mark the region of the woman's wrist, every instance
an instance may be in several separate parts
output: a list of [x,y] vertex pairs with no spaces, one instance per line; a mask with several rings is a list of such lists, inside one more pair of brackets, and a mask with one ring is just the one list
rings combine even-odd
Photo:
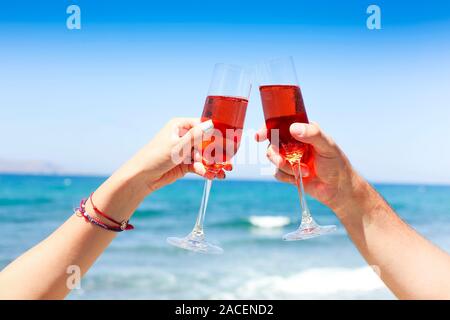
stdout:
[[[117,221],[124,221],[129,220],[136,209],[139,205],[149,193],[146,181],[146,176],[140,169],[125,165],[116,172],[101,185],[92,195],[92,199],[96,207],[113,219]],[[92,203],[89,200],[86,204],[86,211],[90,214],[105,222],[103,217],[95,213]]]

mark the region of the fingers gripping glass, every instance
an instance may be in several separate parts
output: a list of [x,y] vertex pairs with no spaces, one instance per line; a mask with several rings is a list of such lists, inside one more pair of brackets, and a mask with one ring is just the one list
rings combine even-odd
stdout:
[[[214,133],[211,135],[206,135],[201,143],[200,149],[203,163],[209,172],[215,174],[219,172],[226,166],[237,151],[241,137],[251,86],[251,76],[249,72],[241,67],[223,64],[217,64],[214,69],[213,76],[205,103],[201,119],[202,122],[212,119],[214,126]],[[169,237],[167,240],[169,244],[185,249],[201,253],[214,254],[219,254],[223,252],[223,249],[206,241],[203,227],[209,195],[212,184],[212,180],[206,179],[201,204],[195,225],[190,234],[183,238],[173,237]]]
[[291,136],[289,128],[293,122],[309,123],[300,88],[298,84],[293,58],[289,57],[270,61],[259,66],[258,71],[260,83],[260,92],[266,124],[268,131],[268,137],[272,144],[278,147],[280,153],[290,164],[295,175],[296,183],[299,195],[301,208],[301,224],[297,230],[283,236],[283,240],[289,241],[306,239],[322,235],[336,230],[336,226],[332,225],[328,226],[321,226],[316,223],[312,217],[306,202],[301,169],[301,165],[307,164],[312,156],[311,146],[296,140]]

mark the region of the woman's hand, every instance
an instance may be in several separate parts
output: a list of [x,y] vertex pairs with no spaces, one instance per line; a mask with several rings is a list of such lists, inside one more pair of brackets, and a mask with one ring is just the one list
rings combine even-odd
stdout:
[[[86,213],[108,225],[117,227],[94,210],[92,203],[111,218],[122,223],[129,220],[135,210],[149,193],[184,176],[188,172],[193,172],[208,178],[225,178],[224,171],[218,171],[214,176],[207,172],[195,147],[201,144],[203,133],[213,128],[212,122],[200,123],[198,119],[183,119],[170,120],[152,141],[151,141],[101,185],[93,194],[91,200],[86,203]],[[15,299],[60,299],[65,297],[70,290],[68,282],[72,274],[67,273],[68,267],[78,267],[82,275],[86,272],[117,234],[98,227],[73,214],[63,225],[46,239],[14,261],[0,273],[0,298]],[[232,169],[228,164],[227,169]]]
[[[309,194],[335,211],[353,197],[360,183],[363,183],[361,178],[356,173],[345,155],[330,137],[323,132],[316,123],[307,124],[301,123],[293,123],[290,127],[290,133],[298,141],[312,145],[312,156],[308,166],[302,164],[302,172],[305,190]],[[295,184],[295,178],[290,164],[279,154],[277,146],[270,145],[267,151],[267,155],[270,161],[274,163],[277,167],[275,178],[280,181]],[[260,129],[255,138],[260,142],[267,139],[267,128]]]
[[[211,120],[201,123],[198,118],[174,118],[167,123],[152,140],[137,153],[122,169],[132,171],[139,170],[143,174],[144,180],[149,192],[151,192],[175,181],[190,172],[195,173],[208,179],[212,179],[216,178],[221,179],[225,179],[225,172],[222,170],[216,173],[208,172],[202,162],[202,158],[197,148],[201,143],[203,135],[213,129],[213,124]],[[231,164],[225,167],[228,171],[232,169]]]

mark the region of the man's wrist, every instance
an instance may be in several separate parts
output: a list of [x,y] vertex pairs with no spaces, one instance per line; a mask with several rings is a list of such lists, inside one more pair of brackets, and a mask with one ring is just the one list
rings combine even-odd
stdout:
[[331,208],[335,213],[341,220],[350,216],[354,213],[353,212],[359,211],[358,208],[363,207],[367,204],[371,197],[372,197],[373,189],[367,181],[355,172],[352,172],[349,180],[344,187],[338,200]]

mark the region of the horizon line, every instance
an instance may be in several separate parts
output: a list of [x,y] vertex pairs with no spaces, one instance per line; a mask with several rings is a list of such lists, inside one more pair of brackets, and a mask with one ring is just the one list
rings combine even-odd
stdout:
[[[0,176],[38,177],[61,178],[91,178],[106,179],[111,176],[107,174],[83,173],[43,173],[21,172],[0,172]],[[450,182],[424,182],[402,181],[388,181],[372,180],[366,179],[370,184],[377,185],[392,185],[415,186],[435,186],[450,187]],[[282,183],[272,178],[241,177],[230,177],[220,182],[234,182],[238,181],[247,182],[259,182]],[[192,181],[203,180],[203,178],[192,174],[179,179],[180,180],[188,180]]]

